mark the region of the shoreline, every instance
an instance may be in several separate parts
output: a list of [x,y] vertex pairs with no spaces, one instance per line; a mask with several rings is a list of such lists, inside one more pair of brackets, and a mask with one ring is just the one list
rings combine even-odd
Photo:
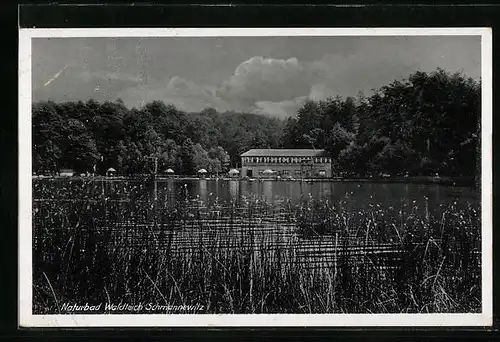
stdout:
[[[414,177],[368,178],[364,177],[356,178],[343,178],[339,177],[325,178],[291,179],[257,178],[250,179],[225,177],[212,178],[208,177],[200,177],[176,176],[172,177],[166,176],[158,176],[156,180],[161,181],[175,180],[180,181],[198,181],[202,180],[211,181],[216,181],[220,180],[225,181],[256,182],[264,182],[268,181],[279,182],[304,182],[308,183],[321,182],[344,183],[377,183],[398,184],[405,183],[410,184],[458,186],[466,186],[475,187],[475,182],[474,177],[436,177],[418,176]],[[72,180],[93,180],[107,181],[120,180],[135,180],[147,178],[149,176],[93,176],[49,176],[33,175],[32,179],[55,179],[59,180],[63,179]]]

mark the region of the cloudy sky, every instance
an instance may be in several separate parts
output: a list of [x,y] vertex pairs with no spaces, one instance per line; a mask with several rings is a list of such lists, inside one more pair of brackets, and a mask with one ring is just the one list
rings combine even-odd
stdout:
[[439,67],[452,72],[459,71],[478,80],[481,72],[480,37],[429,37],[199,37],[113,38],[33,38],[32,53],[33,72],[32,85],[34,101],[51,99],[57,101],[94,99],[100,101],[122,99],[128,107],[139,107],[148,101],[162,100],[186,111],[199,111],[210,106],[221,111],[231,110],[252,112],[281,117],[295,115],[297,109],[305,99],[323,99],[333,95],[354,96],[361,90],[368,96],[372,89],[377,89],[396,79],[403,79],[416,70],[432,71]]

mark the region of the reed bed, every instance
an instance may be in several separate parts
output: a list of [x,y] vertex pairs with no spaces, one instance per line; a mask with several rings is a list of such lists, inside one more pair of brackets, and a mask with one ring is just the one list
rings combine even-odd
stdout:
[[453,205],[444,209],[439,217],[427,211],[422,215],[409,205],[399,208],[388,208],[376,203],[365,210],[351,211],[344,208],[342,200],[337,203],[307,197],[298,202],[285,199],[272,202],[256,197],[227,201],[213,198],[205,202],[187,195],[173,199],[164,193],[155,201],[147,183],[119,183],[115,189],[103,189],[104,183],[88,181],[56,182],[41,180],[34,182],[33,249],[33,311],[37,314],[55,314],[61,312],[63,303],[156,303],[160,305],[197,305],[203,309],[195,311],[166,309],[155,313],[388,313],[480,312],[481,289],[480,220],[478,209],[471,206],[459,209]]

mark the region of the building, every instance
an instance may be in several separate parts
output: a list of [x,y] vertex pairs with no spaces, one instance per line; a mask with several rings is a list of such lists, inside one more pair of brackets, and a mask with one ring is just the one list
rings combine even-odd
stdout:
[[[242,177],[258,178],[261,177],[275,176],[297,178],[329,178],[332,176],[331,163],[331,157],[328,156],[325,150],[307,149],[253,149],[241,154],[242,165],[241,174]],[[274,171],[272,174],[268,170]]]

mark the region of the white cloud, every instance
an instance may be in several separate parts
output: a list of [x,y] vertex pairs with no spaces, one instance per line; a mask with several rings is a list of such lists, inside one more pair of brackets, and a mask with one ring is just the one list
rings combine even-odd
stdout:
[[131,87],[119,92],[118,96],[122,98],[125,104],[130,107],[140,107],[146,103],[155,100],[160,100],[166,103],[174,105],[180,109],[187,111],[200,111],[208,107],[212,107],[218,110],[229,110],[228,104],[216,97],[214,89],[210,87],[197,84],[178,76],[174,76],[166,82],[157,82],[140,86]]
[[[117,84],[128,85],[116,94],[123,99],[126,105],[138,107],[153,100],[161,100],[186,111],[200,111],[208,107],[221,111],[231,110],[248,112],[284,118],[295,115],[305,99],[322,100],[336,96],[356,96],[352,89],[368,91],[372,88],[376,89],[398,78],[402,74],[408,75],[418,67],[418,54],[414,51],[402,52],[389,46],[385,52],[376,52],[368,58],[364,55],[326,54],[319,60],[309,61],[300,61],[294,57],[283,59],[267,58],[260,56],[251,57],[238,65],[230,76],[219,84],[211,85],[204,85],[176,76],[160,82],[156,81],[145,84],[138,76],[115,73],[90,74],[80,76],[89,81],[109,80]],[[397,58],[398,63],[386,58],[388,54],[406,54],[405,58]]]
[[265,58],[261,56],[255,56],[243,62],[235,69],[234,74],[219,87],[216,92],[217,96],[225,100],[230,103],[244,106],[253,105],[259,101],[270,101],[275,102],[286,101],[297,97],[306,95],[310,91],[311,75],[307,67],[297,60],[297,58],[281,59]]
[[230,110],[243,111],[283,118],[296,115],[297,111],[306,99],[323,100],[335,94],[333,86],[335,71],[330,64],[323,61],[301,62],[296,58],[282,59],[265,58],[261,56],[254,56],[238,65],[232,75],[218,86],[204,86],[178,76],[174,76],[165,82],[157,82],[150,84],[128,88],[118,94],[124,101],[126,105],[138,107],[152,100],[160,100],[174,105],[186,111],[199,111],[208,107],[212,107],[220,111]]

